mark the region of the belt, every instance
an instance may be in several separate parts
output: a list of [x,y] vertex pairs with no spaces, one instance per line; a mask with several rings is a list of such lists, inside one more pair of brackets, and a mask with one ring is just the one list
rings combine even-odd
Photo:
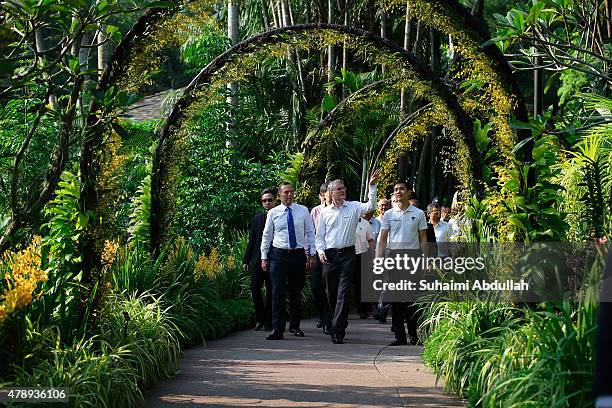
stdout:
[[337,254],[338,255],[340,255],[348,253],[352,251],[353,253],[355,250],[355,246],[346,246],[348,247],[338,248],[332,248],[326,249],[326,251],[330,251]]
[[279,251],[284,253],[293,254],[301,253],[305,254],[305,249],[300,247],[293,249],[285,249],[281,248],[273,247],[274,250]]

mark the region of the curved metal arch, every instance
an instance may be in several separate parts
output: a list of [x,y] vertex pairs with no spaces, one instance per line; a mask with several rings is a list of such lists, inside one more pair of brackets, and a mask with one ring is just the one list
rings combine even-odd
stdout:
[[150,239],[152,251],[157,252],[161,244],[162,233],[165,226],[163,222],[164,216],[162,206],[162,186],[166,171],[165,164],[162,158],[169,138],[180,126],[181,122],[185,117],[187,109],[195,100],[195,91],[206,85],[211,76],[238,55],[245,54],[256,51],[258,47],[267,44],[283,42],[288,36],[310,31],[327,30],[342,34],[346,34],[367,42],[375,47],[396,55],[403,61],[408,63],[419,79],[430,83],[432,88],[437,95],[443,98],[448,107],[455,113],[458,119],[457,125],[463,135],[470,154],[470,160],[473,164],[473,174],[476,179],[482,179],[482,169],[479,156],[472,135],[472,124],[470,118],[460,105],[453,92],[443,83],[442,79],[431,71],[428,66],[418,60],[415,56],[396,44],[373,33],[358,28],[334,24],[316,23],[290,26],[272,30],[250,38],[232,47],[217,57],[207,66],[199,72],[185,89],[183,96],[176,102],[163,127],[160,132],[153,163],[151,186],[151,222]]

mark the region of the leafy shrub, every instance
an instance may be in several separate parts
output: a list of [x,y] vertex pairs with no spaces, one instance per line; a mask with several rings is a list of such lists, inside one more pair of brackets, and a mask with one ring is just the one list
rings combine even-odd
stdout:
[[591,395],[596,325],[596,308],[591,304],[573,305],[566,303],[557,307],[550,307],[544,311],[528,314],[528,324],[513,332],[509,332],[491,349],[480,373],[478,388],[483,397],[475,402],[485,407],[510,406],[523,406],[528,402],[534,406],[582,407],[591,405]]
[[469,400],[472,406],[492,407],[507,406],[589,406],[594,349],[596,312],[592,303],[549,305],[542,312],[515,308],[509,305],[482,303],[439,303],[430,305],[423,328],[428,334],[422,356],[425,364],[433,369],[439,377],[444,377],[446,388]]
[[105,304],[99,328],[100,338],[115,348],[123,346],[129,353],[124,356],[126,363],[137,373],[138,383],[145,386],[149,385],[172,374],[178,365],[178,360],[180,352],[180,344],[179,339],[182,335],[174,322],[169,307],[165,306],[161,298],[145,293],[138,296],[123,293],[109,298]]
[[64,349],[56,348],[51,351],[52,357],[42,362],[31,371],[27,371],[21,368],[17,368],[16,377],[13,382],[13,386],[26,387],[64,387],[68,389],[69,397],[69,406],[78,407],[99,406],[122,407],[135,407],[143,400],[143,395],[137,384],[137,379],[131,367],[126,362],[131,352],[125,347],[113,348],[103,342],[99,342],[91,338]]

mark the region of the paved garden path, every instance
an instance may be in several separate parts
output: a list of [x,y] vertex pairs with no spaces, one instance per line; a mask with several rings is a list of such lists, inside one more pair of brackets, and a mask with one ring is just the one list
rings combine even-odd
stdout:
[[181,361],[181,374],[160,383],[147,393],[146,407],[185,407],[196,406],[229,407],[252,405],[262,407],[386,407],[397,406],[420,407],[451,407],[464,406],[460,400],[442,392],[441,384],[435,385],[435,376],[425,368],[420,358],[421,346],[384,347],[392,338],[389,325],[383,325],[371,319],[363,320],[351,318],[344,345],[335,345],[320,330],[315,328],[313,320],[302,321],[302,327],[307,337],[300,338],[290,335],[279,341],[265,341],[266,332],[242,331],[221,339],[208,342],[206,346],[186,350]]

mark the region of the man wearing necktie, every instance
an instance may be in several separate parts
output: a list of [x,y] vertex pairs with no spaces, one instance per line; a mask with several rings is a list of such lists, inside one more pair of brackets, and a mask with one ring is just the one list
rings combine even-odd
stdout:
[[266,337],[269,341],[282,339],[285,325],[284,311],[285,307],[285,281],[287,280],[289,292],[290,311],[289,316],[289,332],[302,338],[304,334],[300,328],[300,305],[301,293],[305,279],[305,267],[310,268],[314,266],[316,249],[314,243],[314,228],[308,209],[304,206],[294,203],[294,191],[290,183],[284,181],[279,188],[280,204],[269,211],[262,237],[261,250],[261,261],[262,269],[269,272],[272,283],[272,333]]
[[367,203],[362,203],[358,201],[345,201],[346,189],[341,179],[329,182],[328,187],[333,203],[322,210],[316,232],[316,248],[323,266],[323,276],[326,283],[328,301],[333,318],[332,322],[331,339],[334,344],[342,344],[345,336],[345,330],[348,325],[349,303],[349,293],[352,283],[353,268],[355,255],[356,227],[363,214],[373,211],[376,204],[376,182],[380,173],[378,169],[372,173]]

